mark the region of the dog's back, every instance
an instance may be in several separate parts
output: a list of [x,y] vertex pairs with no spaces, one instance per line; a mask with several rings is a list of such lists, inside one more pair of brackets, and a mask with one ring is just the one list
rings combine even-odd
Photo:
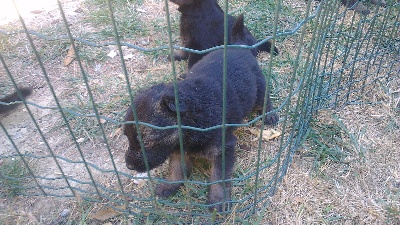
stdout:
[[[181,13],[180,26],[180,35],[183,46],[193,49],[199,50],[203,50],[222,45],[224,42],[224,13],[216,0],[191,0],[193,1],[170,0],[180,6],[178,9]],[[180,60],[188,57],[188,68],[190,68],[204,56],[205,54],[200,55],[195,53],[189,53],[181,52],[175,56],[175,59]],[[257,41],[247,28],[243,26],[243,34],[242,39],[243,43],[247,45],[253,45],[257,43]],[[255,57],[259,51],[271,51],[271,42],[267,42],[257,48],[250,50]],[[232,30],[235,19],[233,16],[228,15],[228,43],[232,45],[231,38]],[[278,54],[278,49],[274,47],[274,54]]]
[[[201,108],[210,108],[204,111],[205,115],[197,115],[197,117],[202,119],[206,118],[215,117],[209,124],[201,124],[205,127],[221,124],[223,99],[223,61],[224,55],[223,50],[218,50],[210,53],[192,67],[187,74],[186,78],[179,83],[179,87],[183,94],[190,93],[191,96],[184,96],[200,104]],[[227,67],[226,88],[226,97],[227,123],[241,123],[244,117],[250,113],[255,107],[257,100],[258,92],[262,92],[257,83],[260,79],[258,77],[263,75],[251,69],[255,66],[256,60],[252,55],[250,51],[241,49],[227,49],[227,59],[228,63]],[[208,114],[210,109],[213,114]],[[212,107],[209,103],[213,103]]]
[[[266,88],[266,81],[256,59],[248,49],[232,48],[228,48],[226,57],[227,63],[226,91],[227,123],[241,123],[244,117],[248,115],[251,111],[260,109],[263,105]],[[212,51],[190,69],[187,74],[185,79],[179,83],[179,87],[182,92],[192,93],[191,98],[196,99],[197,103],[204,100],[204,104],[214,101],[216,106],[213,110],[215,117],[221,118],[222,107],[223,73],[224,50],[220,50]],[[233,25],[232,38],[233,44],[243,44],[244,28],[243,19],[243,15],[240,15]],[[272,114],[269,119],[268,124],[275,124],[278,118],[276,114]],[[267,111],[274,110],[269,98],[269,94],[267,94]],[[209,127],[217,124],[208,124]],[[206,117],[208,115],[200,115]]]

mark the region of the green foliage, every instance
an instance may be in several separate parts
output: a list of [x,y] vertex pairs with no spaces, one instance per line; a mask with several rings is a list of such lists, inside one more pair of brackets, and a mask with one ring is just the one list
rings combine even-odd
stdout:
[[[121,38],[130,38],[142,36],[146,35],[146,31],[145,26],[140,20],[137,15],[137,12],[134,4],[128,1],[119,0],[117,1],[112,1],[113,13],[114,17],[120,37]],[[101,28],[99,34],[106,38],[112,38],[114,37],[108,4],[106,0],[88,0],[86,4],[90,11],[84,21],[93,25],[96,27]]]
[[27,167],[26,167],[21,159],[9,158],[0,160],[0,195],[11,197],[18,195],[23,191],[24,187],[23,187],[27,182],[27,176],[29,175],[29,171]]
[[321,174],[321,168],[328,163],[336,163],[347,164],[351,162],[348,158],[354,158],[362,161],[364,158],[365,147],[359,143],[359,136],[363,135],[362,131],[357,135],[351,133],[343,123],[333,114],[333,120],[329,123],[323,123],[316,119],[310,121],[310,127],[304,138],[305,140],[302,146],[304,150],[300,153],[302,157],[313,157],[314,159],[313,166],[314,170],[317,174]]
[[386,207],[387,221],[385,221],[389,224],[399,224],[400,222],[400,212],[399,208],[394,205],[389,205]]

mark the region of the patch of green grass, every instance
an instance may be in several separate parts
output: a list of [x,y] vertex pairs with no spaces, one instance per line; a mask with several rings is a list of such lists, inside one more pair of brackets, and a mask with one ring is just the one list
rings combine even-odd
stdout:
[[349,158],[363,161],[364,157],[365,147],[359,143],[359,139],[363,134],[363,130],[357,135],[349,132],[345,125],[333,114],[333,120],[329,123],[321,123],[318,119],[311,120],[309,129],[305,136],[305,141],[302,146],[304,150],[300,153],[302,157],[313,157],[314,161],[313,166],[314,170],[317,174],[321,174],[321,168],[326,164],[331,162],[334,163],[338,163],[347,164],[351,162]]
[[[128,1],[118,0],[116,1],[112,1],[113,13],[116,24],[120,37],[121,38],[130,38],[142,36],[147,36],[145,26],[138,17],[135,8],[135,4],[140,6],[140,2],[134,1]],[[91,24],[96,27],[102,30],[98,33],[104,36],[104,38],[113,38],[114,34],[111,21],[109,8],[106,0],[86,0],[86,5],[90,10],[83,22]]]
[[400,222],[400,211],[398,207],[395,206],[397,205],[392,204],[394,205],[388,205],[386,208],[387,221],[385,221],[389,224],[399,224]]
[[13,197],[20,194],[23,192],[24,186],[28,181],[27,176],[29,175],[29,171],[27,167],[26,167],[21,159],[9,158],[0,160],[0,194],[9,197]]
[[65,210],[60,212],[59,211],[60,215],[52,220],[51,224],[64,224],[68,225],[89,224],[98,224],[98,222],[91,219],[90,219],[89,215],[92,211],[94,207],[94,206],[93,202],[92,202],[84,200],[77,204],[75,209],[74,210],[70,212],[70,211],[65,212]]
[[[256,38],[264,38],[272,35],[275,17],[275,11],[278,6],[277,5],[275,0],[257,0],[255,1],[250,1],[246,2],[240,1],[230,1],[229,13],[234,16],[244,13],[245,24]],[[299,23],[303,18],[303,12],[301,8],[293,8],[286,4],[281,4],[279,11],[279,18],[280,18],[277,22],[277,33],[288,30],[293,28],[295,24]],[[224,2],[220,1],[221,8],[224,6]]]
[[79,209],[81,213],[78,215],[80,215],[76,222],[78,222],[80,224],[86,224],[86,221],[87,223],[89,213],[91,212],[93,208],[93,204],[91,202],[83,201],[80,205]]
[[[103,0],[88,0],[84,3],[90,12],[86,13],[82,21],[82,27],[89,27],[89,29],[83,29],[76,32],[80,33],[76,35],[84,39],[100,44],[108,42],[114,42],[115,38],[113,26],[110,16],[110,13],[107,1]],[[126,39],[132,39],[136,40],[140,37],[150,36],[148,27],[140,18],[136,10],[136,6],[142,4],[137,1],[128,1],[118,0],[116,1],[112,1],[113,15],[117,28],[120,41],[125,42],[132,43],[132,41]],[[78,48],[82,60],[89,61],[105,61],[108,51],[107,47],[96,47],[84,44]],[[97,29],[92,29],[94,27]]]
[[5,35],[0,35],[0,51],[3,55],[3,52],[10,51],[14,50],[13,49],[13,43],[11,43],[9,38]]
[[[400,101],[398,101],[400,98],[400,96],[396,98],[397,97],[393,96],[392,100],[394,103],[391,107],[393,111],[393,115],[392,116],[388,118],[388,121],[386,126],[384,130],[384,134],[393,134],[397,133],[400,128],[400,119],[399,121],[400,115]],[[387,94],[388,92],[390,92],[385,90]]]

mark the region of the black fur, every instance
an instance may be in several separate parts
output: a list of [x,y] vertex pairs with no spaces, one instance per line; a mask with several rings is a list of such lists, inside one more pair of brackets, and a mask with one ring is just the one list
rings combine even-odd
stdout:
[[[1,99],[0,98],[0,102],[9,103],[17,101],[21,101],[21,99],[18,94],[16,90],[15,92]],[[16,108],[19,104],[14,104],[6,105],[0,104],[0,113],[6,113]],[[31,94],[32,93],[32,89],[30,88],[19,88],[19,90],[24,98],[25,98]]]
[[[179,109],[182,125],[203,128],[213,127],[222,123],[222,112],[223,102],[222,98],[223,76],[223,50],[216,50],[206,55],[187,72],[186,79],[178,82]],[[252,110],[259,110],[263,106],[266,87],[265,78],[255,58],[248,49],[235,49],[229,48],[227,52],[226,109],[226,124],[239,124]],[[183,145],[185,156],[185,171],[189,176],[194,160],[201,158],[208,160],[211,165],[210,176],[210,182],[222,180],[222,171],[225,170],[225,179],[231,179],[235,158],[236,138],[234,134],[235,127],[227,126],[225,134],[226,140],[225,147],[225,169],[222,163],[222,132],[221,128],[211,130],[204,132],[187,129],[182,129]],[[139,125],[140,134],[142,138],[149,169],[155,168],[164,162],[168,157],[170,167],[168,181],[182,181],[184,177],[181,161],[178,129],[154,129],[144,125]],[[139,121],[149,123],[161,127],[176,125],[178,108],[175,103],[174,87],[172,83],[162,83],[139,92],[134,99],[134,105],[137,111]],[[146,171],[145,161],[138,138],[138,133],[134,124],[125,124],[124,132],[129,141],[129,147],[125,156],[127,168],[141,172]],[[211,184],[207,203],[213,204],[209,210],[225,211],[228,205],[223,200],[230,201],[231,182],[225,182],[227,192],[224,193],[223,183]],[[167,197],[177,191],[182,184],[170,184],[164,183],[156,186],[156,195],[163,197]],[[232,40],[240,40],[246,34],[243,29],[243,17],[239,16],[235,26]],[[267,124],[275,124],[278,120],[277,114],[269,112],[274,109],[268,97],[267,102]],[[134,121],[132,109],[129,106],[126,117],[126,121]]]
[[[217,0],[169,0],[179,6],[178,11],[181,11],[180,24],[180,36],[183,47],[199,50],[204,50],[212,47],[219,46],[224,44],[224,12],[218,4]],[[174,59],[177,60],[183,60],[188,59],[188,67],[189,69],[206,54],[202,54],[190,53],[182,50],[175,52]],[[258,42],[246,27],[244,27],[243,44],[249,45],[253,45]],[[264,51],[271,52],[272,43],[269,41],[252,50],[253,55],[256,56],[259,51]],[[232,28],[235,20],[234,16],[229,16],[229,20],[228,37],[231,37]],[[274,56],[279,53],[278,49],[274,46]],[[229,38],[228,44],[232,44],[232,42]]]

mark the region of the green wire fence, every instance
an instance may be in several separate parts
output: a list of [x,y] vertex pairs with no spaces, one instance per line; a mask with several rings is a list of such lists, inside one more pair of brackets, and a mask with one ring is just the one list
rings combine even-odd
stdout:
[[[400,2],[387,0],[387,7],[369,6],[375,10],[365,17],[343,7],[339,1],[306,2],[298,17],[290,16],[282,0],[271,1],[270,15],[272,20],[254,22],[268,24],[271,36],[261,41],[273,40],[281,51],[280,55],[268,58],[267,62],[260,62],[274,100],[275,107],[281,118],[277,127],[282,133],[275,141],[268,142],[257,136],[255,148],[249,153],[237,149],[238,164],[232,180],[232,207],[221,215],[209,212],[206,203],[206,191],[210,184],[201,168],[184,182],[185,187],[172,197],[165,199],[154,196],[153,185],[164,180],[161,171],[149,171],[144,175],[128,171],[122,158],[127,146],[118,144],[126,137],[117,137],[110,135],[124,124],[123,116],[128,106],[132,102],[141,83],[149,86],[152,82],[132,75],[124,57],[124,49],[134,49],[137,54],[167,54],[176,49],[197,53],[203,53],[227,47],[227,38],[224,45],[201,51],[174,45],[174,24],[167,0],[158,2],[163,5],[167,27],[162,46],[144,48],[131,39],[122,40],[119,25],[115,18],[115,3],[109,0],[102,5],[108,8],[108,24],[113,30],[106,42],[84,37],[72,29],[63,9],[63,4],[58,0],[58,7],[62,20],[62,29],[53,36],[29,29],[23,17],[18,17],[23,30],[16,30],[0,27],[0,33],[2,40],[25,36],[21,44],[26,46],[33,58],[25,68],[34,67],[39,71],[42,82],[52,100],[50,104],[42,104],[33,98],[22,101],[24,108],[24,123],[30,123],[28,142],[19,141],[14,128],[8,125],[6,120],[0,121],[2,137],[0,165],[13,161],[19,162],[18,166],[26,169],[22,177],[5,170],[0,173],[0,195],[9,197],[11,189],[13,194],[29,196],[51,196],[63,198],[79,198],[88,201],[106,204],[136,222],[169,223],[193,223],[210,224],[232,221],[245,223],[255,218],[269,203],[269,199],[275,192],[290,165],[292,155],[302,145],[311,119],[320,109],[344,107],[351,104],[379,104],[379,100],[373,97],[378,87],[399,79],[400,70]],[[107,102],[99,101],[97,89],[93,87],[93,77],[88,70],[87,57],[83,59],[82,49],[89,47],[105,52],[108,46],[117,46],[122,81],[118,95],[124,97],[115,101],[116,105],[120,104],[116,112],[105,112]],[[49,73],[48,57],[41,49],[44,44],[63,43],[73,49],[75,60],[75,78],[86,95],[82,108],[73,105],[62,97],[55,81],[54,72]],[[13,68],[15,62],[24,61],[25,57],[9,53],[14,49],[0,48],[1,71],[2,81],[17,89],[20,79]],[[203,131],[230,126],[240,126],[238,137],[240,143],[242,129],[252,127],[261,130],[268,129],[262,125],[263,116],[250,117],[241,124],[222,124],[216,127],[202,128],[181,126],[178,114],[178,125],[171,127],[159,127],[139,121],[133,122],[157,129],[191,129]],[[177,88],[179,64],[172,61],[165,68],[169,78],[160,78],[156,81],[170,80]],[[36,111],[47,111],[60,122],[46,125]],[[89,141],[81,141],[81,135],[94,127],[96,131]],[[219,2],[225,12],[229,12],[228,1]],[[251,5],[262,3],[253,1],[244,15],[251,17]],[[245,48],[254,48],[262,43],[251,46],[233,46]],[[96,163],[95,157],[101,157],[103,164]],[[292,18],[287,26],[282,23]],[[180,136],[181,151],[183,151],[182,140]],[[89,147],[92,141],[96,147]],[[68,75],[71,71],[62,71]]]

